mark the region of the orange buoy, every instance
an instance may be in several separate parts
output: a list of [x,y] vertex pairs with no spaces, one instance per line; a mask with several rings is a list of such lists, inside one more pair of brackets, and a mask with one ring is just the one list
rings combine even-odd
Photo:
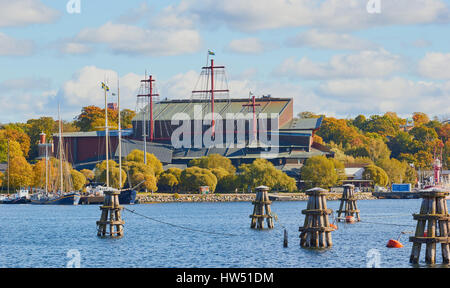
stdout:
[[399,241],[391,239],[388,242],[386,247],[391,248],[401,248],[403,247],[403,243],[402,245]]
[[331,226],[334,230],[338,230],[338,229],[337,225],[333,224],[330,224],[330,228]]
[[355,218],[352,216],[346,216],[345,219],[347,223],[354,223],[355,222]]

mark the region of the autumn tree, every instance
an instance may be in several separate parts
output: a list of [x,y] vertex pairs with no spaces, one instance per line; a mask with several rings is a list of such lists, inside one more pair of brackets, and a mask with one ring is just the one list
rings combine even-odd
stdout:
[[79,191],[83,189],[85,187],[86,183],[86,178],[83,173],[80,172],[74,169],[73,169],[69,172],[71,173],[72,181],[72,185],[74,190]]
[[430,120],[427,114],[420,112],[417,112],[413,113],[414,126],[420,126],[429,122]]
[[239,166],[239,171],[240,183],[245,187],[250,187],[253,189],[261,185],[267,186],[272,189],[293,192],[297,190],[296,183],[295,179],[288,176],[283,172],[275,168],[273,164],[265,159],[255,159],[252,164],[243,164]]
[[[158,158],[153,154],[149,153],[146,154],[147,161],[147,165],[148,165],[153,169],[155,176],[159,176],[164,170],[162,164]],[[135,149],[129,153],[125,160],[128,162],[133,162],[144,163],[144,151]]]
[[[91,131],[104,130],[105,113],[105,109],[96,106],[87,106],[82,108],[81,114],[75,117],[74,125],[82,131]],[[110,126],[114,127],[118,127],[118,114],[117,110],[112,109],[108,109],[108,122]]]
[[14,188],[18,189],[22,187],[26,187],[31,185],[33,180],[33,172],[32,167],[23,156],[12,156],[10,162],[9,169],[7,170],[6,177],[8,177],[9,172],[10,185]]
[[227,173],[233,174],[236,172],[236,168],[232,164],[230,159],[218,154],[212,154],[208,156],[204,156],[200,158],[194,159],[191,160],[188,165],[189,167],[196,166],[202,168],[210,169],[217,168],[222,168],[229,172]]

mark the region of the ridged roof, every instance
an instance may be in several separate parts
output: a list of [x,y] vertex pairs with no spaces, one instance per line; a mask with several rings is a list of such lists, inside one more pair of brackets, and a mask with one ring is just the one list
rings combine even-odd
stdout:
[[[179,100],[161,101],[154,104],[154,111],[153,109],[154,120],[172,120],[177,113],[185,113],[192,119],[194,119],[194,112],[201,110],[204,116],[211,111],[211,104],[209,100],[195,100],[187,99],[185,100]],[[246,114],[252,111],[250,107],[244,107],[241,105],[249,104],[249,99],[243,98],[241,99],[232,99],[228,100],[220,99],[216,100],[214,108],[215,112],[220,114],[225,120],[226,116],[226,113],[231,113],[235,114],[240,113]],[[256,108],[257,113],[267,113],[269,118],[271,113],[281,114],[285,108],[292,100],[291,98],[280,98],[264,97],[256,99],[256,104],[260,104]],[[138,121],[143,119],[142,112],[139,112],[133,120]],[[198,110],[194,108],[199,106]],[[148,121],[148,116],[145,117]],[[147,114],[148,112],[148,106],[147,108]]]

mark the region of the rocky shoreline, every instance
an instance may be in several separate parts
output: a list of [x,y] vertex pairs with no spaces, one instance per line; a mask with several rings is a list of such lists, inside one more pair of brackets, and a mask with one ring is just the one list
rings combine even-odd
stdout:
[[[208,195],[192,194],[137,194],[136,202],[141,204],[152,203],[157,203],[196,202],[250,202],[255,200],[255,194],[206,194]],[[272,201],[306,201],[309,197],[304,193],[287,193],[275,194],[271,193],[269,195]],[[370,193],[356,193],[357,200],[373,200],[378,199]],[[327,200],[338,200],[342,197],[342,193],[329,193],[327,196]]]

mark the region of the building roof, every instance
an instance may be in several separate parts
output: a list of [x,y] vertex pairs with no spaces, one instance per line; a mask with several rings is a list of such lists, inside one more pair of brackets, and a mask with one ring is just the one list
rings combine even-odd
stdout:
[[315,130],[319,129],[322,123],[323,119],[323,117],[319,117],[321,118],[305,118],[301,119],[295,118],[281,127],[280,126],[280,130]]
[[173,152],[173,159],[192,159],[210,155],[213,154],[218,154],[226,157],[232,159],[250,159],[261,158],[262,153],[266,153],[264,158],[269,159],[287,158],[302,159],[310,158],[310,157],[322,155],[327,155],[328,152],[317,150],[319,149],[311,148],[309,152],[307,151],[299,151],[293,150],[289,152],[283,152],[270,154],[271,151],[266,152],[259,148],[255,150],[246,148],[214,148],[188,149],[184,148],[182,149],[175,149]]
[[[107,133],[103,130],[104,131],[99,131],[79,132],[72,132],[62,133],[62,137],[64,138],[79,137],[105,137]],[[133,131],[132,129],[122,129],[122,136],[124,137],[132,135]],[[118,130],[109,130],[109,136],[112,137],[118,137]],[[55,134],[54,133],[54,137],[59,137],[59,133]]]
[[[151,142],[146,143],[147,152],[153,154],[163,163],[172,163],[172,153],[173,151],[171,147],[167,145]],[[121,143],[122,145],[122,157],[126,157],[132,151],[137,149],[142,151],[144,146],[144,142],[143,141],[128,139],[122,139]],[[119,157],[119,149],[118,146],[115,152],[115,157]]]
[[[161,101],[154,104],[153,113],[154,120],[172,120],[177,113],[184,113],[188,115],[190,119],[194,119],[194,114],[195,110],[194,108],[199,106],[204,116],[211,111],[211,104],[209,100],[191,99],[184,99],[182,100],[171,100]],[[221,115],[223,119],[226,119],[226,114],[231,113],[235,114],[240,113],[246,114],[250,112],[249,108],[241,106],[249,103],[248,98],[235,98],[233,99],[216,99],[214,108],[215,112]],[[264,97],[262,98],[256,98],[256,104],[260,104],[256,108],[257,113],[267,113],[269,118],[271,113],[281,114],[292,100],[291,98],[280,98]],[[132,121],[142,121],[143,117],[142,112],[139,112]],[[148,106],[146,112],[148,114]]]

